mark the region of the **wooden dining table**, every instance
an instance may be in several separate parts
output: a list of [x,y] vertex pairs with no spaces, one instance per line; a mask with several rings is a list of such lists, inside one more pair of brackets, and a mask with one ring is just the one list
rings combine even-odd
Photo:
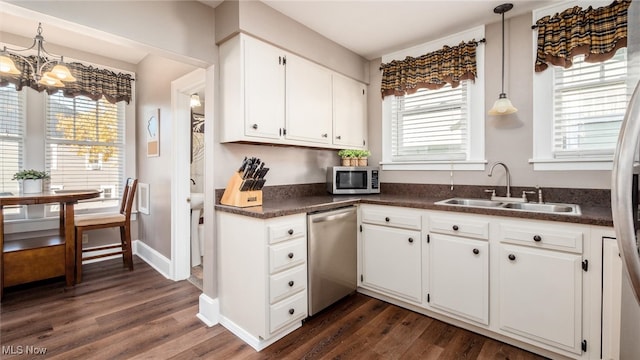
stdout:
[[[75,285],[75,250],[74,205],[79,201],[99,197],[101,192],[97,190],[57,190],[53,191],[40,193],[0,195],[0,250],[0,299],[5,287],[41,280],[64,275],[67,287]],[[59,203],[59,231],[57,235],[41,236],[4,242],[4,206],[47,204],[49,203]]]

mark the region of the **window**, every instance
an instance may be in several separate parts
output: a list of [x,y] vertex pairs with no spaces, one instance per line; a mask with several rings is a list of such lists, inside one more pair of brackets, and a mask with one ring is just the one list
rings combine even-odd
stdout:
[[[19,187],[18,181],[12,180],[13,175],[23,168],[23,151],[25,119],[24,112],[24,93],[16,91],[14,85],[0,87],[0,192],[19,193]],[[7,219],[21,217],[22,213],[22,207],[8,207],[4,209],[4,213]]]
[[[627,72],[627,48],[620,48],[614,57],[604,62],[588,63],[584,61],[584,56],[573,57],[573,65],[567,69],[557,66],[553,66],[539,73],[534,73],[533,123],[534,133],[534,145],[532,162],[535,170],[610,170],[620,128],[629,98],[625,81]],[[563,4],[533,12],[534,22],[541,17],[559,12],[571,7],[573,3]],[[584,8],[590,5],[594,7],[609,5],[610,2],[575,3]],[[534,39],[538,35],[534,30]]]
[[[387,95],[383,101],[383,153],[382,170],[449,170],[453,168],[457,170],[484,170],[485,162],[484,153],[484,45],[479,45],[476,50],[477,74],[475,82],[461,81],[460,86],[453,88],[449,85],[437,90],[420,89],[416,93],[402,96]],[[454,46],[463,41],[484,39],[484,27],[479,27],[449,37],[384,56],[381,62],[386,63],[396,59],[403,59],[407,56],[418,56],[441,48],[445,45]]]
[[[101,189],[109,193],[92,202],[81,204],[78,208],[96,208],[117,206],[119,198],[116,194],[121,194],[122,190],[124,166],[124,102],[112,104],[102,99],[95,101],[84,97],[68,98],[59,93],[48,96],[47,100],[46,150],[45,158],[46,168],[51,174],[50,185],[52,189],[76,190],[81,189]],[[57,211],[52,206],[51,211]]]

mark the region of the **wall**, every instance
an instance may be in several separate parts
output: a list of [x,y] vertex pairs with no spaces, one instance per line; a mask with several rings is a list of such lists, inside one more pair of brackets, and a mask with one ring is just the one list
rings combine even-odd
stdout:
[[[505,183],[503,170],[491,178],[487,176],[489,165],[498,160],[507,164],[511,171],[512,183],[516,186],[528,186],[606,189],[610,188],[610,171],[533,171],[533,165],[529,163],[533,151],[532,124],[532,87],[533,77],[532,16],[528,13],[505,21],[505,91],[513,103],[519,110],[515,115],[502,118],[485,115],[486,120],[485,135],[486,158],[488,165],[485,171],[454,171],[454,182],[458,184],[479,185],[501,189]],[[501,79],[501,22],[486,25],[486,61],[485,76],[485,109],[489,110],[500,93]],[[381,82],[380,59],[369,62],[370,80],[368,104],[369,124],[369,137],[372,154],[372,164],[381,161],[382,142],[380,86]],[[450,180],[450,171],[382,171],[381,182],[395,182],[441,184],[448,184]]]

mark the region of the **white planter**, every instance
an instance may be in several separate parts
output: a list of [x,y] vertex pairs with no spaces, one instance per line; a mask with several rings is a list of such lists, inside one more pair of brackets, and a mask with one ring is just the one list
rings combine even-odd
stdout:
[[22,180],[23,190],[23,194],[25,194],[42,193],[43,189],[43,183],[42,179],[25,179],[27,180]]

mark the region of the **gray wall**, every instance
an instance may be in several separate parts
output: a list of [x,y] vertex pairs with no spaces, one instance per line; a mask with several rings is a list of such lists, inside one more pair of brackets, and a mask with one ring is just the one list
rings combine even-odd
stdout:
[[[518,111],[515,116],[495,117],[485,115],[486,120],[485,135],[486,159],[489,165],[496,161],[502,161],[510,167],[513,186],[527,186],[610,189],[610,171],[533,171],[533,165],[529,163],[533,149],[532,86],[533,78],[532,17],[530,13],[505,21],[505,91]],[[486,41],[486,56],[485,109],[489,110],[500,93],[501,79],[501,22],[487,24],[485,33]],[[370,80],[368,104],[369,136],[372,154],[372,164],[381,161],[382,142],[380,86],[381,82],[380,59],[370,62]],[[449,184],[449,171],[382,171],[381,182],[397,182],[443,184]],[[489,187],[504,186],[504,179],[502,170],[497,177],[488,178],[488,165],[485,171],[455,171],[454,176],[455,184],[484,185]]]

